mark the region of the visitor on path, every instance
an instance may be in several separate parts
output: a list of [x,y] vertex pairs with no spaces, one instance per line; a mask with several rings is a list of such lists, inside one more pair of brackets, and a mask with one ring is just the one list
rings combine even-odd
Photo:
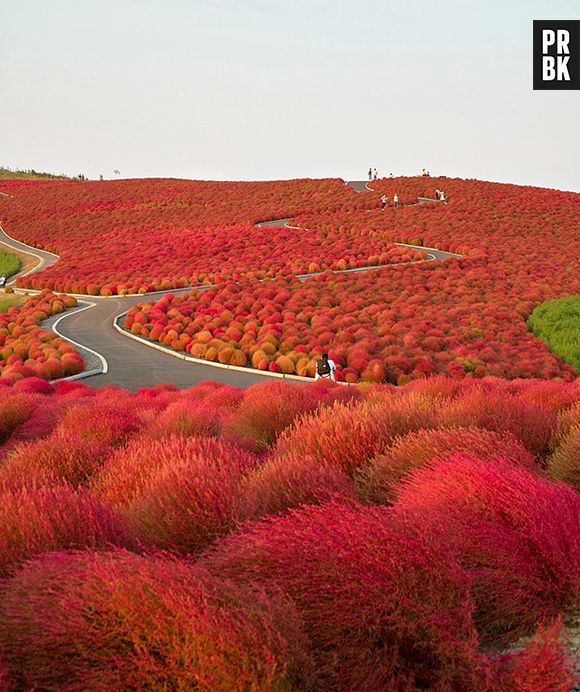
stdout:
[[5,274],[4,274],[0,276],[0,288],[2,288],[5,286],[7,278]]
[[376,167],[373,172],[373,179],[374,181],[378,180],[378,173]]
[[445,192],[441,190],[439,196],[439,200],[446,203]]
[[321,378],[329,379],[336,383],[335,375],[336,365],[333,360],[329,359],[328,353],[323,353],[321,359],[317,362],[316,369],[315,381]]
[[397,208],[399,205],[399,198],[397,194],[395,194],[393,198],[393,204],[394,208]]
[[381,209],[381,211],[384,211],[384,209],[386,206],[388,202],[388,199],[386,195],[384,193],[380,199]]
[[438,200],[440,200],[441,191],[438,189],[436,189],[435,193],[437,201]]
[[368,173],[368,177],[369,181],[372,181],[373,172],[371,167],[370,169],[369,167]]

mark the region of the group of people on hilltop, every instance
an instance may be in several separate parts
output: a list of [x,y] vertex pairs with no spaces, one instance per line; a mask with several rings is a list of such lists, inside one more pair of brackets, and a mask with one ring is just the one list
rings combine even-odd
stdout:
[[[376,168],[374,168],[370,167],[368,171],[368,178],[369,182],[378,180],[378,173]],[[390,178],[393,178],[394,176],[392,172],[390,172],[389,175]]]
[[[378,178],[377,168],[370,167],[368,170],[368,181],[376,181]],[[430,172],[426,168],[422,168],[420,176],[425,177],[430,177]],[[390,178],[394,177],[392,172],[388,174]]]

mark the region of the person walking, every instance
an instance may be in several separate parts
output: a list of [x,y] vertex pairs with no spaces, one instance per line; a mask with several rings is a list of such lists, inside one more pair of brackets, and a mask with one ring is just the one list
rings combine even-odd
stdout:
[[395,194],[393,198],[393,204],[394,208],[397,208],[399,205],[399,198],[397,194]]
[[373,179],[374,181],[378,180],[378,173],[376,167],[373,172]]
[[373,172],[371,167],[368,171],[368,176],[369,182],[372,181]]
[[386,206],[388,202],[388,199],[386,195],[384,193],[380,199],[381,209],[381,211],[384,211],[384,209]]
[[438,200],[440,200],[441,191],[438,189],[436,189],[435,193],[437,201]]
[[321,378],[328,379],[332,380],[333,382],[337,382],[335,378],[336,365],[333,360],[329,359],[328,353],[323,353],[321,359],[317,363],[316,368],[315,381]]

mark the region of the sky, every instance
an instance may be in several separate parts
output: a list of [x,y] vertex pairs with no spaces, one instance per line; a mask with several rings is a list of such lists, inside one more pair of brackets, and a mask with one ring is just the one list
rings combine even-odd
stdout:
[[0,0],[0,165],[96,177],[178,177],[198,179],[249,180],[312,177],[364,178],[370,165],[382,175],[415,175],[425,166],[431,173],[580,191],[580,91],[532,91],[532,19],[578,19],[579,0],[193,0]]

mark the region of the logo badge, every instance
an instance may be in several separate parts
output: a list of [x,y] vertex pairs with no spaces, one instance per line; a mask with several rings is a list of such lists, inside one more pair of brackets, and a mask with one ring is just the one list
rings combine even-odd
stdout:
[[533,20],[533,90],[580,90],[580,20],[545,21],[541,20]]

